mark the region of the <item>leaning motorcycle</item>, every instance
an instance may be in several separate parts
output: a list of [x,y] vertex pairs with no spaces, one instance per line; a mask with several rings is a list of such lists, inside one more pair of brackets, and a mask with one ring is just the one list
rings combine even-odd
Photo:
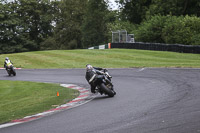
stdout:
[[116,96],[116,92],[114,90],[113,85],[111,81],[111,76],[107,73],[109,72],[106,72],[101,75],[95,74],[94,74],[90,80],[90,82],[93,82],[96,86],[97,84],[97,90],[101,95],[104,94],[109,96],[110,97],[114,97],[115,94]]
[[7,65],[7,72],[10,77],[11,75],[12,73],[14,77],[15,75],[16,77],[16,72],[14,66],[10,63],[8,64]]

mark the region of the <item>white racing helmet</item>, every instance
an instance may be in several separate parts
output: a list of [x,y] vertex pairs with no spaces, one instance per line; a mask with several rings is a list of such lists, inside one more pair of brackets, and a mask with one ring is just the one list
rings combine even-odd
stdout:
[[88,64],[87,63],[86,68],[87,72],[88,70],[92,70],[93,69],[92,65]]

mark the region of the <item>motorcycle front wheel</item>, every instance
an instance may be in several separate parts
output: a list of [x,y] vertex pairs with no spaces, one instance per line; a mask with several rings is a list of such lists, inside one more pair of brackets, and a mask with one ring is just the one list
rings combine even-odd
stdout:
[[13,76],[16,76],[16,73],[14,69],[13,72]]
[[16,72],[13,66],[11,67],[11,71],[14,77],[15,75],[16,77]]
[[115,90],[111,90],[108,88],[106,86],[103,82],[100,86],[101,90],[110,97],[114,97],[114,95],[117,94],[113,91]]

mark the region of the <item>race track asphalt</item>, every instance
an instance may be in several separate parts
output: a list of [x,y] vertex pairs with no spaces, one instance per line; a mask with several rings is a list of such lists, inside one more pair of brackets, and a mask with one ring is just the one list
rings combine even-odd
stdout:
[[[105,96],[98,95],[91,101],[86,104],[70,109],[65,110],[33,121],[0,129],[0,133],[200,133],[200,69],[151,68],[131,68],[129,69],[108,69],[113,78],[114,85],[117,95],[113,98],[109,98]],[[48,82],[59,83],[76,84],[83,87],[90,88],[85,79],[85,69],[23,69],[21,70],[17,70],[17,77],[9,77],[5,70],[0,70],[0,80],[21,80],[25,81]]]

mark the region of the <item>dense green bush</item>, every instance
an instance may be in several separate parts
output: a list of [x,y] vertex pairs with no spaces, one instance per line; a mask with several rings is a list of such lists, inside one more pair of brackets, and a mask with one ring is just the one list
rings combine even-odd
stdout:
[[57,43],[53,37],[51,37],[47,38],[44,42],[42,42],[40,46],[41,48],[41,50],[49,50],[58,49],[56,45]]
[[136,41],[149,42],[157,42],[164,43],[164,41],[162,37],[162,29],[163,29],[165,25],[166,19],[165,17],[157,16],[153,17],[152,18],[152,19],[148,21],[146,21],[143,23],[141,23],[138,29],[135,34],[135,39]]
[[168,15],[169,16],[155,16],[151,18],[151,19],[144,22],[140,25],[138,29],[135,33],[135,39],[136,41],[149,42],[166,43],[171,44],[177,44],[196,45],[200,45],[200,18],[193,16],[192,17],[188,16],[180,16],[180,17]]

